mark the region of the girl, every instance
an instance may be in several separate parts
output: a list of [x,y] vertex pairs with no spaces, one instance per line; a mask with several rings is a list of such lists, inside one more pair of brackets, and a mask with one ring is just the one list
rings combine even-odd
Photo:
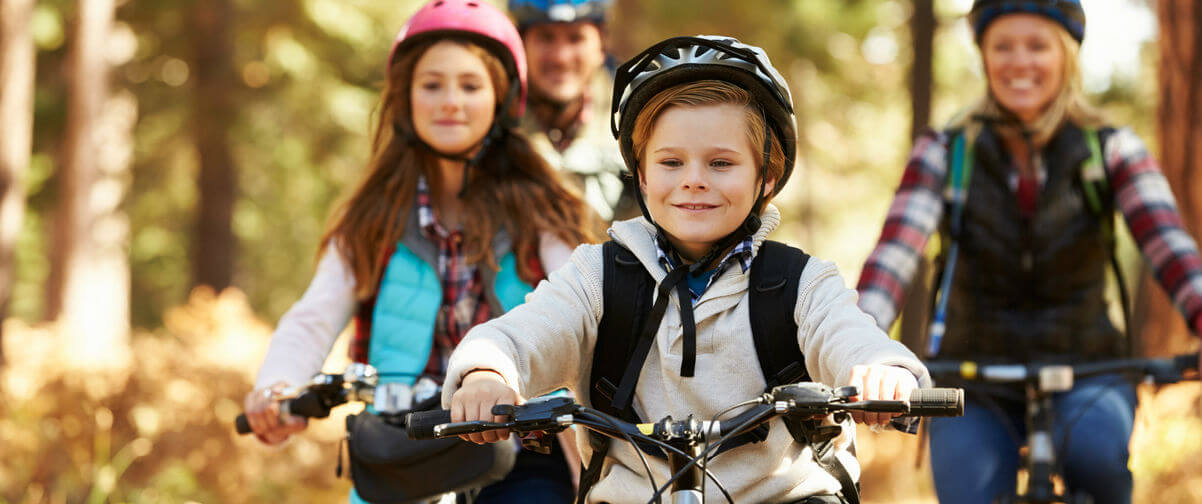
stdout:
[[[626,165],[638,181],[643,217],[613,224],[609,236],[653,278],[661,294],[647,324],[655,332],[630,405],[641,418],[653,421],[668,415],[709,417],[724,408],[760,394],[766,385],[751,334],[748,271],[767,235],[780,223],[780,212],[768,202],[787,181],[795,157],[795,126],[788,89],[761,49],[724,37],[679,37],[660,42],[621,67],[614,93],[617,132]],[[490,408],[561,387],[573,389],[586,406],[599,403],[589,384],[595,356],[608,301],[601,293],[605,267],[602,245],[577,247],[569,263],[549,277],[523,306],[496,320],[476,327],[453,354],[442,398],[455,420],[495,419]],[[844,284],[832,263],[814,259],[800,272],[794,309],[777,314],[798,327],[789,337],[804,355],[805,370],[818,382],[859,385],[865,399],[900,399],[928,379],[924,368],[909,351],[883,334],[855,305],[855,296]],[[766,442],[742,445],[714,459],[709,465],[737,502],[828,502],[842,492],[854,491],[819,466],[810,445],[794,441],[779,420],[770,428]],[[605,474],[586,497],[589,502],[646,502],[650,495],[642,464],[631,447],[617,443],[609,451]],[[855,465],[849,450],[855,430],[844,424],[834,443],[840,460]],[[664,461],[648,458],[657,482],[670,477]],[[475,442],[494,442],[508,435],[497,431],[470,435]],[[857,416],[856,420],[876,424],[889,422],[888,415]],[[592,448],[582,441],[581,450],[592,454]]]
[[[279,421],[275,396],[288,386],[301,385],[318,372],[340,330],[353,318],[357,327],[350,349],[352,360],[373,365],[383,381],[415,382],[422,376],[441,383],[449,354],[468,329],[521,303],[534,284],[565,261],[573,246],[593,239],[591,213],[580,199],[562,188],[548,166],[513,129],[524,108],[526,89],[524,53],[516,30],[505,15],[487,3],[467,0],[435,0],[420,9],[396,37],[387,66],[387,87],[382,93],[368,173],[351,198],[340,208],[321,243],[323,252],[313,281],[301,300],[281,319],[253,390],[246,398],[247,417],[254,431],[264,443],[277,444],[307,425],[297,417]],[[522,497],[528,502],[559,501],[572,494],[570,475],[562,459],[539,460],[540,454],[521,454],[509,479],[523,479]],[[478,501],[505,500],[495,489],[485,489]]]
[[[878,244],[866,263],[859,283],[860,305],[885,329],[892,324],[927,238],[941,225],[945,242],[958,249],[958,259],[944,266],[940,307],[933,318],[947,329],[933,325],[927,352],[942,359],[1007,363],[1083,361],[1121,357],[1128,348],[1108,316],[1105,295],[1107,263],[1113,260],[1113,212],[1120,210],[1163,287],[1171,295],[1195,332],[1202,330],[1202,268],[1194,241],[1184,232],[1170,188],[1141,141],[1131,130],[1111,128],[1082,97],[1077,57],[1086,22],[1079,0],[976,0],[969,15],[983,58],[988,90],[978,103],[945,131],[923,135],[916,142]],[[932,463],[937,493],[942,502],[983,503],[1014,493],[1024,415],[1022,390],[965,385],[970,393],[965,417],[951,422],[939,418],[930,424]],[[1132,385],[1115,375],[1083,380],[1057,398],[1056,441],[1069,491],[1089,493],[1098,503],[1131,502],[1132,478],[1127,462],[1136,399]],[[957,169],[963,175],[949,213],[942,196]],[[1089,191],[1097,192],[1097,208],[1087,200]]]

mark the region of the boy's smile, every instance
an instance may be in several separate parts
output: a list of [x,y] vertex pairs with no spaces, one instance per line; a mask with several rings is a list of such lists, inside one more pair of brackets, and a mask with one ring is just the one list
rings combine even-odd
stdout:
[[[688,261],[698,260],[718,241],[736,229],[750,213],[759,187],[758,149],[753,149],[749,139],[746,107],[730,104],[697,106],[673,106],[663,111],[656,120],[646,146],[640,171],[640,186],[651,217],[666,231],[669,240]],[[765,188],[765,194],[771,194],[773,185],[770,180]]]

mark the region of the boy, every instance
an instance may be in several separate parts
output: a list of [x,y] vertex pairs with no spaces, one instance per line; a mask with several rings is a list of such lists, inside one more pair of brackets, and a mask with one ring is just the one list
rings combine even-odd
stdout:
[[[619,68],[614,97],[617,131],[623,157],[636,179],[644,218],[618,222],[610,229],[611,244],[579,246],[568,264],[551,275],[520,308],[472,330],[451,357],[443,399],[455,421],[495,420],[490,409],[561,387],[573,389],[583,404],[625,412],[652,421],[668,415],[709,417],[720,410],[761,394],[771,379],[758,365],[765,356],[757,355],[748,270],[763,250],[765,236],[779,224],[780,212],[767,202],[786,182],[795,158],[795,127],[788,88],[760,49],[723,37],[677,37],[655,45]],[[860,386],[862,399],[904,400],[920,383],[929,387],[927,371],[907,349],[886,337],[855,305],[855,293],[846,287],[832,263],[814,259],[787,284],[797,296],[791,313],[757,313],[754,317],[785,318],[797,328],[783,337],[795,339],[809,377],[826,384]],[[848,424],[832,442],[841,474],[823,469],[809,443],[795,441],[779,421],[774,421],[764,442],[740,446],[712,460],[709,466],[738,502],[818,502],[850,498],[859,469],[849,451],[855,432]],[[650,496],[642,465],[632,447],[616,442],[606,453],[606,470],[587,496],[587,502],[645,502]],[[639,293],[617,289],[605,275],[615,275],[619,263],[640,265],[658,289],[642,327],[611,330],[605,312]],[[595,374],[610,366],[612,345],[595,352],[599,341],[650,327],[644,362],[633,356],[636,384],[615,377],[616,387],[599,394]],[[669,478],[667,465],[660,459],[647,458],[659,483]],[[473,442],[496,442],[509,434],[495,431],[468,436]],[[854,420],[871,424],[890,423],[890,415],[856,414]],[[589,443],[581,442],[582,452],[593,453]],[[634,390],[626,402],[623,389]]]

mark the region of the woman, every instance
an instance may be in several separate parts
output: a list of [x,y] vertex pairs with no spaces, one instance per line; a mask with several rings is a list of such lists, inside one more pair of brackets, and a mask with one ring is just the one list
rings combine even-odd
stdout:
[[[1082,97],[1077,58],[1086,20],[1079,1],[976,0],[969,15],[983,59],[988,86],[986,95],[946,131],[926,133],[917,140],[879,242],[866,264],[859,283],[860,305],[885,329],[893,323],[928,237],[940,226],[947,256],[927,352],[932,357],[993,362],[1081,361],[1119,357],[1127,350],[1122,336],[1109,318],[1105,294],[1107,269],[1113,255],[1113,211],[1120,211],[1163,288],[1170,294],[1196,335],[1202,327],[1202,274],[1196,244],[1184,231],[1168,184],[1138,137],[1128,129],[1112,129]],[[938,495],[943,502],[985,502],[1014,491],[1023,423],[1023,396],[1014,389],[975,389],[963,419],[931,422],[932,465]],[[1057,396],[1056,444],[1069,490],[1090,493],[1097,502],[1130,502],[1132,485],[1127,446],[1134,422],[1134,387],[1114,375],[1080,381],[1072,391]]]
[[[248,421],[261,440],[272,445],[305,428],[305,421],[293,417],[280,422],[275,398],[285,387],[303,384],[319,370],[338,334],[353,317],[357,328],[350,349],[352,360],[372,364],[385,381],[442,381],[450,352],[470,327],[499,315],[522,302],[533,285],[565,261],[573,246],[594,239],[592,213],[578,197],[563,189],[548,166],[513,129],[524,108],[526,89],[524,53],[516,30],[505,15],[487,3],[464,0],[435,0],[422,7],[401,30],[392,48],[366,178],[336,214],[321,244],[322,255],[309,290],[280,321],[253,390],[245,399]],[[523,451],[508,479],[494,486],[519,491],[524,502],[561,501],[573,491],[569,471],[563,460]],[[477,501],[506,501],[503,491],[486,488]],[[515,478],[521,479],[521,489],[507,486]]]

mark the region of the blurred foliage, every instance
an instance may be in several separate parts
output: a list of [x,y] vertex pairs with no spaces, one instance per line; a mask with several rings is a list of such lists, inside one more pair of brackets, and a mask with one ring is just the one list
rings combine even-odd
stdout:
[[[368,154],[368,137],[387,52],[395,32],[420,2],[413,0],[385,4],[363,0],[312,0],[267,4],[237,0],[232,18],[238,113],[229,135],[238,177],[238,196],[232,224],[239,243],[234,284],[246,292],[257,312],[275,321],[307,286],[328,214],[359,177]],[[789,217],[776,236],[838,263],[850,283],[873,244],[909,147],[910,2],[899,0],[763,0],[735,3],[705,0],[685,4],[619,0],[609,27],[611,48],[620,59],[667,35],[722,32],[765,47],[791,84],[797,107],[801,162],[778,203]],[[136,327],[157,328],[166,309],[182,303],[189,287],[198,162],[192,136],[195,111],[189,62],[194,44],[204,44],[208,34],[188,32],[185,22],[193,3],[176,0],[120,2],[115,32],[132,42],[132,57],[114,70],[113,87],[130,89],[138,98],[133,184],[124,205],[131,222],[132,317]],[[11,314],[26,320],[39,320],[43,309],[43,284],[49,270],[45,255],[56,196],[56,168],[65,121],[67,35],[74,15],[71,1],[39,1],[33,30],[39,46],[34,155],[29,178],[29,208],[17,251],[19,278]],[[979,61],[968,39],[962,2],[943,0],[935,2],[940,25],[935,42],[933,118],[938,125],[980,93]],[[1138,132],[1151,140],[1156,99],[1155,79],[1116,83],[1096,97],[1119,122],[1134,124]],[[1154,75],[1156,47],[1148,45],[1142,75]]]

